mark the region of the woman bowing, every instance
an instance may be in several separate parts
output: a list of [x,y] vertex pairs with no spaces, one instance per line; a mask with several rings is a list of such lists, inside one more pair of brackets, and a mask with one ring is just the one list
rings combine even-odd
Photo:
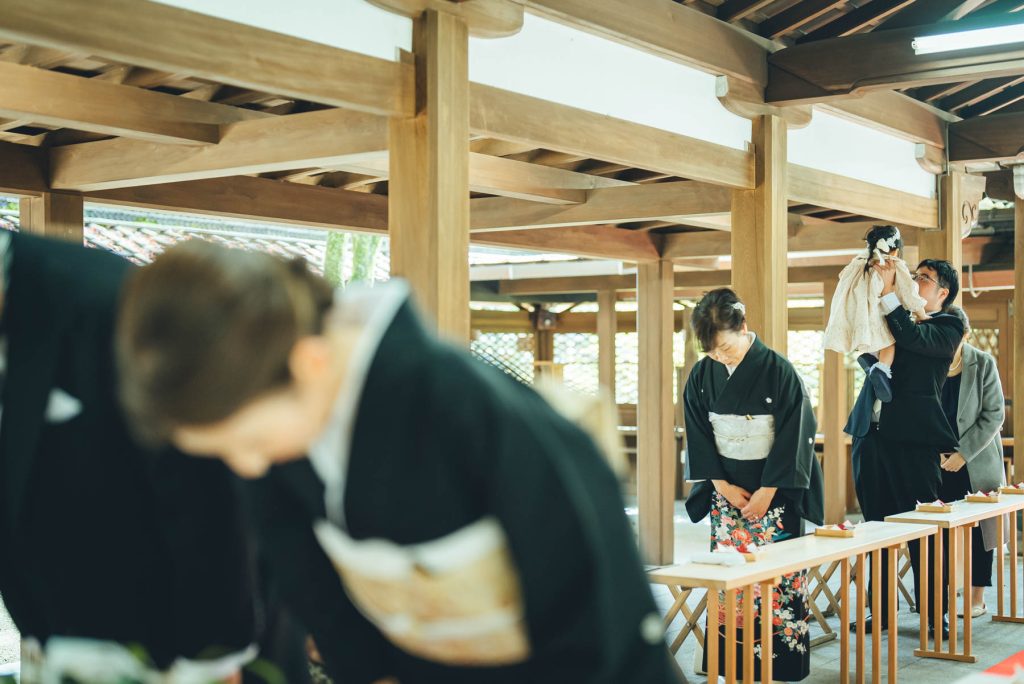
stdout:
[[[711,550],[731,546],[744,550],[803,535],[803,520],[823,523],[822,471],[814,455],[815,418],[801,379],[789,361],[764,345],[746,325],[744,305],[732,290],[723,288],[706,293],[693,312],[693,330],[706,356],[695,365],[687,383],[684,396],[688,479],[698,481],[686,503],[688,512],[694,523],[711,515]],[[808,676],[810,663],[807,594],[804,571],[783,577],[775,592],[773,623],[773,678],[796,682]],[[738,641],[734,657],[742,677],[742,645],[747,638],[755,639],[755,679],[760,679],[761,596],[755,587],[755,625],[744,625],[742,611],[737,612]],[[719,630],[720,669],[726,661],[724,632]],[[742,595],[738,592],[736,606],[742,606]],[[725,625],[725,615],[719,615],[719,625]]]

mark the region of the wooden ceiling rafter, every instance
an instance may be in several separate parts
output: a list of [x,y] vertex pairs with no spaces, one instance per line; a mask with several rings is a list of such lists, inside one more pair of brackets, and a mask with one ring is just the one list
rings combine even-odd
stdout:
[[822,16],[846,4],[847,0],[803,0],[791,7],[776,14],[759,24],[758,29],[762,36],[774,39],[796,30]]
[[849,35],[860,32],[911,5],[916,0],[871,0],[871,2],[849,11],[845,14],[822,26],[809,32],[797,40],[798,43],[810,42]]

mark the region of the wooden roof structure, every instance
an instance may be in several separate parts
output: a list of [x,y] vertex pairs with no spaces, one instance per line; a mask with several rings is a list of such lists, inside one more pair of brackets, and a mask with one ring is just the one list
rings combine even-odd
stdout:
[[[983,283],[1024,287],[1021,241],[997,234],[961,239],[976,217],[982,193],[1012,201],[1012,184],[1001,165],[1015,162],[1024,142],[1024,44],[915,56],[911,39],[963,28],[1019,22],[1022,2],[972,0],[371,0],[373,4],[412,19],[412,52],[384,59],[146,0],[0,0],[0,190],[22,195],[24,228],[81,240],[83,201],[275,221],[320,228],[390,233],[393,272],[406,276],[440,329],[464,340],[469,331],[468,242],[636,262],[641,362],[639,423],[641,538],[650,560],[671,559],[672,455],[671,355],[672,301],[679,291],[730,283],[748,303],[750,322],[770,345],[785,350],[787,283],[811,282],[834,288],[838,259],[820,254],[857,244],[872,221],[896,223],[913,249],[969,266]],[[717,99],[728,110],[751,121],[751,146],[742,150],[468,80],[468,36],[503,37],[520,31],[525,11],[716,76]],[[938,176],[937,200],[790,162],[786,131],[807,125],[817,108],[913,142],[920,165]],[[826,469],[830,491],[839,487],[841,406],[826,407]],[[617,282],[606,279],[587,284],[607,306]],[[838,381],[838,359],[828,359],[825,382]],[[1024,328],[1014,336],[1020,350]]]

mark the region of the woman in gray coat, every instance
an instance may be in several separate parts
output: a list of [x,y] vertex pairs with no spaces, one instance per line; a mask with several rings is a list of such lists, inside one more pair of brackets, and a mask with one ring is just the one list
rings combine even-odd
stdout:
[[[949,313],[958,316],[963,321],[966,332],[951,366],[942,393],[943,409],[959,437],[960,451],[946,455],[942,463],[943,479],[940,498],[948,501],[962,498],[967,493],[980,490],[989,491],[1005,483],[1002,446],[1000,432],[1005,417],[1004,398],[994,357],[965,342],[970,332],[969,319],[960,307],[951,307]],[[981,522],[981,534],[972,529],[972,617],[978,617],[986,612],[983,596],[984,588],[991,585],[994,549],[997,543],[997,520],[992,519]]]

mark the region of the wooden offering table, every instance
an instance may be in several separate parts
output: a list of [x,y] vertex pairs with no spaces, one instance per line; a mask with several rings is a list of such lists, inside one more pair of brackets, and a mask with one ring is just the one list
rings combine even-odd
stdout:
[[[993,620],[1012,622],[1024,622],[1024,617],[1018,617],[1017,608],[1016,525],[1010,527],[1011,562],[1010,567],[1010,615],[1004,614],[1004,577],[1002,543],[1006,533],[1004,527],[1007,514],[1015,521],[1017,512],[1024,509],[1024,496],[1004,495],[998,503],[971,503],[964,501],[955,502],[950,513],[932,513],[912,511],[886,517],[886,522],[915,523],[934,525],[949,530],[949,547],[947,572],[950,612],[949,629],[950,633],[948,647],[943,651],[943,639],[940,627],[942,620],[942,582],[935,582],[934,596],[930,598],[922,591],[919,609],[921,617],[921,646],[914,654],[919,656],[975,663],[977,659],[972,653],[971,591],[964,590],[964,609],[963,650],[957,651],[958,632],[955,616],[956,594],[956,569],[958,563],[962,564],[965,588],[971,587],[971,545],[970,530],[981,521],[994,518],[998,519],[998,553],[997,578],[998,608]],[[934,647],[929,650],[926,628],[926,618],[929,600],[933,601]],[[942,535],[936,535],[934,559],[937,564],[942,562]],[[927,550],[922,544],[921,553],[922,577],[927,575]]]
[[[896,560],[901,543],[919,539],[926,548],[928,536],[938,534],[935,525],[870,522],[861,524],[853,538],[838,538],[809,535],[772,544],[761,549],[756,562],[735,566],[724,566],[690,563],[659,568],[648,572],[649,581],[670,586],[677,597],[687,589],[706,588],[708,627],[705,640],[708,665],[708,680],[714,682],[718,676],[719,592],[724,592],[726,620],[725,628],[726,654],[736,654],[737,591],[743,590],[743,625],[754,625],[753,589],[759,587],[763,597],[770,597],[781,576],[838,561],[841,566],[840,595],[848,597],[851,581],[851,557],[856,564],[857,624],[856,674],[858,682],[863,682],[865,674],[865,601],[867,577],[866,556],[873,553],[876,586],[880,586],[881,556],[882,549],[889,549],[889,586],[888,682],[895,682],[897,674],[896,601]],[[771,681],[772,621],[770,616],[761,620],[762,666],[761,681]],[[841,682],[849,679],[850,636],[844,625],[850,620],[848,599],[840,602],[843,628],[840,635],[841,657]],[[743,682],[754,682],[754,638],[743,641]],[[872,682],[881,682],[881,629],[872,633]],[[729,684],[736,683],[738,666],[735,656],[725,660],[725,677]],[[881,592],[873,596],[874,614],[881,615]],[[681,609],[677,600],[668,619]]]

